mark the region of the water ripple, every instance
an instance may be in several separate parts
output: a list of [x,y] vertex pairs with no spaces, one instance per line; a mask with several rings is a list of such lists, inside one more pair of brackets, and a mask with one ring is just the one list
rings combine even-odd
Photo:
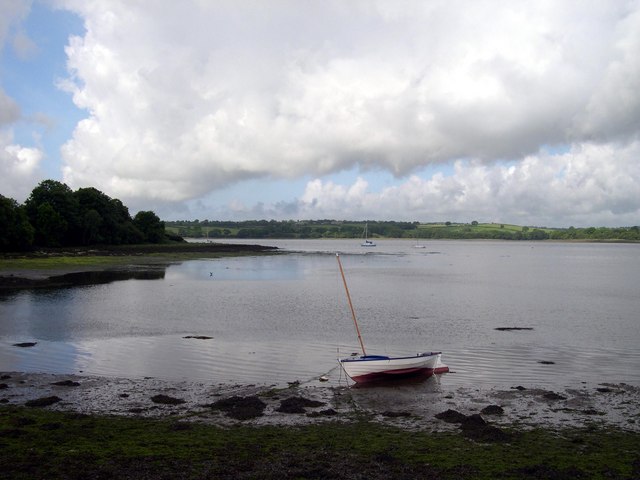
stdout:
[[[21,349],[7,344],[0,355],[4,370],[61,373],[79,373],[112,376],[182,379],[215,383],[249,383],[283,385],[293,381],[310,381],[330,372],[332,385],[340,380],[340,373],[336,366],[336,345],[287,342],[230,342],[214,339],[208,340],[186,339],[175,336],[157,336],[153,337],[135,337],[77,342],[39,342],[35,348]],[[584,382],[603,382],[640,384],[640,353],[633,351],[588,350],[569,347],[554,349],[535,347],[478,347],[444,352],[443,359],[451,368],[451,373],[442,380],[450,385],[511,387],[517,385],[539,386],[552,388],[558,386],[577,386]],[[341,346],[343,356],[353,349],[348,346]]]

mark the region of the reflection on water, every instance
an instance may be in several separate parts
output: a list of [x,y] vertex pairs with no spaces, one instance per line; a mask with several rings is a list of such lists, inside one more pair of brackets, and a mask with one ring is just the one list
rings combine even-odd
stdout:
[[[0,352],[0,363],[5,371],[31,371],[55,373],[86,373],[110,376],[170,378],[216,383],[273,384],[283,386],[292,381],[317,382],[320,376],[328,374],[330,378],[329,385],[346,384],[346,379],[338,367],[336,346],[331,344],[288,342],[245,342],[187,339],[175,336],[131,337],[75,342],[55,342],[41,341],[33,348],[19,348],[3,342]],[[446,352],[443,358],[451,367],[451,372],[443,377],[448,385],[467,385],[507,387],[523,384],[552,387],[561,386],[577,386],[584,382],[602,382],[640,384],[640,355],[635,351],[611,351],[603,349],[588,350],[566,347],[562,350],[537,346],[515,346],[511,347],[453,349]],[[393,382],[389,387],[409,386],[423,383],[424,377]],[[351,350],[347,347],[340,350],[345,354]]]
[[[364,253],[354,241],[287,241],[283,244],[295,254],[188,261],[153,272],[93,281],[89,276],[79,280],[83,286],[47,291],[24,291],[0,301],[0,370],[12,370],[191,379],[200,381],[281,384],[296,380],[309,381],[329,372],[331,385],[341,380],[336,357],[358,350],[334,253],[340,251],[368,353],[388,354],[440,350],[453,371],[440,380],[455,385],[482,384],[508,386],[521,383],[550,386],[606,381],[640,384],[640,355],[636,347],[640,338],[637,314],[640,309],[640,258],[637,245],[610,245],[497,242],[428,242],[426,249],[415,249],[411,241],[386,241]],[[21,341],[39,341],[35,347],[23,349],[11,345]],[[529,327],[533,330],[499,331],[496,327]],[[193,334],[212,336],[212,340],[184,339]]]
[[136,270],[111,270],[101,271],[75,272],[52,277],[51,282],[66,284],[70,286],[76,286],[102,284],[133,279],[140,280],[154,280],[163,279],[165,275],[165,267],[155,267],[154,269]]
[[185,262],[178,267],[169,268],[169,280],[176,280],[240,281],[294,280],[303,278],[305,274],[305,265],[295,257],[283,256],[260,256],[251,258],[248,262],[246,257],[233,257],[222,260]]

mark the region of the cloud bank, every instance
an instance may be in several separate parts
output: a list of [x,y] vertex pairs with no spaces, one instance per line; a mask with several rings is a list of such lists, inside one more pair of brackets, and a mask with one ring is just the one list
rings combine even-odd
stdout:
[[[363,218],[374,201],[377,215],[393,219],[413,212],[420,219],[430,216],[524,219],[551,223],[574,219],[588,223],[629,221],[640,213],[638,158],[640,123],[640,1],[557,1],[344,1],[306,2],[182,1],[112,1],[57,0],[56,4],[84,18],[85,35],[72,37],[66,48],[70,77],[60,84],[86,114],[62,149],[64,181],[74,188],[91,184],[134,205],[182,205],[248,179],[312,179],[298,198],[275,205],[228,206],[227,212],[319,217],[352,215]],[[370,193],[365,177],[375,171],[389,171],[399,180],[396,186]],[[333,184],[329,175],[357,168],[364,177],[352,185]],[[418,175],[428,166],[455,165],[453,174]]]
[[[385,218],[410,221],[449,220],[470,222],[474,220],[517,223],[541,226],[598,225],[637,224],[640,195],[638,184],[640,177],[640,142],[635,142],[624,148],[589,145],[578,147],[562,155],[544,155],[528,156],[524,160],[505,165],[486,165],[478,161],[470,162],[456,161],[453,175],[437,174],[427,180],[414,175],[401,185],[387,188],[377,193],[368,193],[366,181],[359,179],[349,188],[318,180],[309,182],[304,194],[296,206],[297,218],[309,218],[312,211],[315,218],[345,218],[345,212],[361,211],[369,219]],[[379,205],[385,205],[385,211],[380,216]],[[277,209],[272,214],[277,215]]]

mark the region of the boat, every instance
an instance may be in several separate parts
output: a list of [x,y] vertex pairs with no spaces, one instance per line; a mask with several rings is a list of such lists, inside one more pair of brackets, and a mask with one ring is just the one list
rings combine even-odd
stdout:
[[357,383],[361,383],[417,375],[429,375],[445,373],[449,371],[449,367],[442,363],[441,358],[442,352],[425,352],[412,355],[395,356],[377,355],[367,355],[353,306],[339,254],[336,255],[353,321],[362,352],[362,354],[356,353],[346,358],[338,358],[339,364],[348,377]]
[[376,245],[374,242],[368,239],[368,223],[365,223],[364,234],[364,240],[362,244],[360,245],[363,247],[375,247]]
[[416,245],[415,243],[414,248],[422,249],[427,247],[426,246],[426,245],[421,244],[418,238],[416,236]]
[[431,376],[429,375],[444,373],[449,371],[448,367],[441,362],[441,352],[426,352],[404,357],[393,357],[378,355],[362,355],[351,358],[344,358],[339,360],[342,367],[345,372],[351,379],[357,383],[362,383],[374,381],[389,380],[395,378],[418,375]]

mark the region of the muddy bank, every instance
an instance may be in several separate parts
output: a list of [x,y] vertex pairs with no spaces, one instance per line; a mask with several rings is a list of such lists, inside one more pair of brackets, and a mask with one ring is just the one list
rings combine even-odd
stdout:
[[152,280],[164,278],[166,268],[166,264],[147,264],[143,265],[131,265],[108,267],[87,266],[64,269],[65,273],[61,273],[60,269],[48,270],[35,270],[13,271],[7,274],[0,275],[0,290],[48,288],[63,288],[75,286],[94,285],[133,279],[144,280]]
[[191,253],[248,253],[276,251],[277,247],[254,244],[240,244],[205,242],[201,243],[193,243],[181,242],[179,243],[157,244],[100,246],[84,247],[42,248],[29,252],[22,252],[14,254],[8,253],[3,254],[3,258],[28,258],[61,257],[102,256],[120,256],[154,254]]
[[135,379],[74,375],[5,372],[0,375],[0,403],[8,405],[46,405],[49,409],[91,414],[149,417],[172,417],[224,426],[240,423],[254,425],[305,425],[328,421],[348,422],[365,419],[411,430],[456,431],[461,428],[470,434],[505,439],[497,428],[514,427],[525,430],[538,427],[553,428],[595,426],[622,428],[629,431],[640,432],[640,387],[624,384],[585,385],[581,388],[551,392],[543,389],[515,386],[507,390],[469,387],[446,388],[437,376],[426,380],[434,388],[416,389],[415,385],[400,383],[363,388],[358,387],[293,384],[287,388],[277,388],[271,385],[212,384],[164,380],[152,378]]
[[3,254],[0,260],[31,259],[41,259],[97,257],[113,258],[115,263],[103,262],[95,264],[77,265],[61,263],[50,268],[25,268],[6,266],[0,270],[0,290],[43,288],[63,288],[68,286],[101,283],[117,280],[136,279],[151,279],[162,278],[166,266],[182,255],[189,259],[198,254],[209,256],[262,254],[276,252],[278,247],[257,245],[210,243],[178,243],[176,244],[142,245],[133,245],[86,248],[43,249],[32,252],[16,254]]

